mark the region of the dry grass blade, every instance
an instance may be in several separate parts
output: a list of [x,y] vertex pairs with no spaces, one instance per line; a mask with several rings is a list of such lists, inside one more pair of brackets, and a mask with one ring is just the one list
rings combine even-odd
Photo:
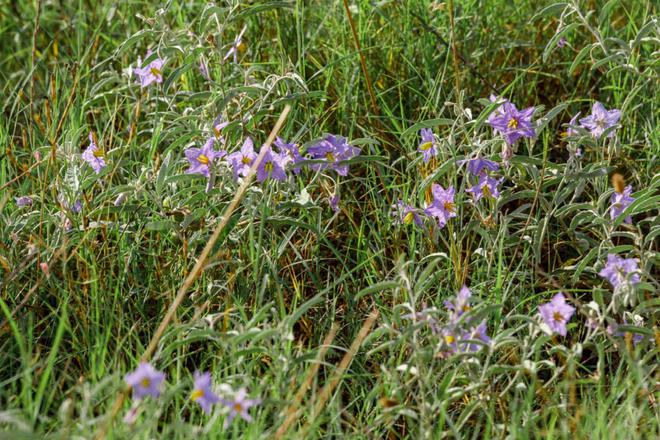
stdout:
[[312,380],[316,377],[318,370],[325,355],[330,346],[333,341],[336,334],[337,327],[336,323],[333,323],[332,327],[324,339],[323,343],[320,348],[314,363],[309,370],[303,382],[295,395],[292,403],[285,409],[286,418],[275,434],[275,440],[281,439],[286,433],[295,419],[298,413],[298,409],[305,394],[311,385]]
[[[379,314],[378,310],[374,309],[370,314],[362,326],[356,337],[352,343],[348,351],[341,360],[339,365],[328,382],[321,391],[314,406],[311,420],[316,420],[318,416],[331,396],[346,370],[349,366],[364,340],[369,333]],[[311,421],[308,421],[297,438],[304,438],[310,426]]]
[[[248,174],[244,179],[226,210],[220,222],[214,231],[189,274],[178,291],[176,296],[142,356],[140,361],[147,361],[153,354],[165,330],[174,316],[178,307],[184,299],[188,289],[201,273],[208,257],[215,243],[224,229],[255,175],[256,171],[286,119],[291,109],[289,104],[284,109],[252,165]],[[104,439],[109,428],[116,415],[121,408],[128,390],[123,390],[118,396],[109,413],[106,422],[96,436],[99,440]]]

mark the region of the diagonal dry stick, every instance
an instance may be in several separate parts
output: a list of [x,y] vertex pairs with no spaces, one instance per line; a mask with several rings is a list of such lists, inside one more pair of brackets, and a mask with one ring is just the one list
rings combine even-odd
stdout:
[[[177,309],[185,297],[188,289],[204,269],[206,261],[212,249],[251,182],[258,168],[287,117],[291,107],[287,104],[252,165],[248,174],[244,179],[226,210],[220,222],[206,244],[193,268],[178,291],[164,318],[153,336],[140,360],[145,363],[153,354],[165,330],[174,316]],[[97,434],[96,439],[100,440],[104,439],[116,415],[120,410],[129,390],[124,388],[118,395],[108,415],[105,423]]]
[[307,438],[306,434],[312,422],[320,413],[336,387],[342,378],[343,374],[349,366],[364,340],[370,331],[379,314],[378,310],[374,309],[365,321],[358,334],[352,343],[348,351],[342,359],[339,365],[328,382],[321,391],[314,406],[311,419],[307,421],[300,434],[295,438]]
[[303,382],[294,397],[293,402],[289,405],[285,411],[286,417],[284,421],[275,434],[274,440],[280,440],[287,432],[297,415],[300,404],[305,394],[311,385],[312,380],[315,378],[325,355],[335,337],[337,329],[337,324],[333,323],[332,327],[326,336],[319,350],[314,363],[309,370]]

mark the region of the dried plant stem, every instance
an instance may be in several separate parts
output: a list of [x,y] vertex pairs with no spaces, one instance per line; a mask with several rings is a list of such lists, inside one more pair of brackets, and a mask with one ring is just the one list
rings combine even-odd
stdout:
[[[378,309],[374,309],[370,314],[362,326],[356,337],[352,343],[347,353],[345,354],[337,368],[328,382],[323,388],[319,394],[313,409],[311,420],[315,420],[322,410],[338,384],[342,378],[344,373],[349,366],[365,338],[366,338],[379,315]],[[306,438],[306,433],[312,421],[308,421],[300,434],[295,438]]]
[[[207,259],[212,249],[228,222],[254,177],[257,168],[258,168],[287,117],[291,108],[288,104],[284,109],[252,165],[248,174],[244,179],[223,215],[222,219],[214,231],[198,258],[194,266],[179,289],[165,316],[150,341],[140,360],[146,362],[151,358],[165,330],[174,316],[178,307],[186,296],[187,291],[203,270]],[[108,415],[105,423],[97,434],[96,439],[100,440],[104,439],[116,415],[121,408],[127,394],[128,390],[124,389],[117,397]]]
[[313,379],[315,378],[326,353],[334,339],[337,329],[337,324],[334,322],[331,328],[320,347],[314,363],[308,371],[304,380],[294,397],[293,402],[285,409],[286,418],[275,434],[275,440],[281,439],[286,433],[298,414],[298,410],[305,394],[310,387]]

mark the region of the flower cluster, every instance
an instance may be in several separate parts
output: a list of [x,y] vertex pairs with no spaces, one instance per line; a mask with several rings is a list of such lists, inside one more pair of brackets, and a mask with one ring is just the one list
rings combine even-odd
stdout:
[[[210,414],[213,405],[220,404],[229,410],[223,426],[228,427],[237,415],[249,422],[253,419],[248,412],[250,408],[261,403],[260,399],[248,399],[246,388],[241,388],[227,393],[232,398],[226,399],[221,397],[213,391],[212,381],[210,372],[203,372],[196,371],[193,376],[193,385],[190,398],[193,402],[197,403],[206,414]],[[125,376],[125,382],[132,391],[133,397],[137,402],[147,397],[158,398],[163,388],[166,377],[164,373],[155,369],[150,363],[141,362],[135,370]],[[130,422],[134,422],[138,412],[133,407],[125,419]]]
[[434,309],[426,308],[422,311],[404,315],[402,318],[426,322],[434,335],[440,338],[442,357],[448,357],[457,353],[477,352],[483,347],[489,345],[491,340],[487,333],[486,320],[477,321],[474,317],[463,316],[471,310],[470,303],[471,291],[464,285],[453,300],[444,302],[448,315],[448,320],[446,324],[441,326],[437,319],[433,315]]

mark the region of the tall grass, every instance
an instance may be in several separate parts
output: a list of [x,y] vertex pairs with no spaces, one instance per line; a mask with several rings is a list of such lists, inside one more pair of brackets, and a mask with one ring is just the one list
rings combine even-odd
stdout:
[[[0,437],[13,438],[209,438],[272,438],[279,429],[285,438],[658,438],[658,295],[658,187],[658,7],[650,1],[393,1],[334,1],[104,2],[106,1],[37,1],[0,3],[2,102],[0,133]],[[203,144],[219,114],[230,123],[223,133],[232,152],[250,135],[261,146],[287,103],[292,109],[279,135],[306,148],[327,133],[340,134],[362,149],[346,177],[309,168],[281,183],[250,184],[149,359],[168,378],[160,398],[141,401],[135,423],[122,422],[134,401],[114,405],[125,390],[124,375],[134,370],[239,187],[227,165],[219,166],[211,186],[204,177],[187,174],[184,149]],[[519,142],[509,167],[501,166],[501,198],[474,204],[465,190],[471,184],[460,161],[477,153],[502,163],[502,141],[487,124],[487,116],[498,108],[487,99],[497,94],[522,107],[536,106],[537,137]],[[478,351],[451,355],[428,321],[448,322],[444,304],[465,284],[472,290],[472,307],[464,321],[485,319],[492,342]],[[194,370],[211,371],[215,383],[246,389],[264,402],[251,410],[252,423],[237,419],[225,430],[226,409],[221,404],[208,416],[189,398]],[[456,187],[456,216],[445,227],[402,225],[391,212],[398,199],[420,208],[431,202],[432,183]],[[574,113],[588,114],[595,100],[622,111],[620,126],[610,137],[561,136]],[[616,294],[598,274],[610,253],[638,259],[642,281],[631,291]],[[564,337],[543,332],[537,308],[561,290],[577,309]],[[633,187],[632,225],[609,218],[610,178],[617,172]],[[163,83],[141,90],[132,71],[149,48],[166,60]],[[109,165],[99,176],[79,158],[93,131]],[[439,154],[426,165],[417,149],[420,128],[432,128],[439,139]],[[245,26],[237,63],[222,58]],[[586,325],[594,301],[606,318],[594,330]],[[609,322],[625,320],[622,336],[605,330]],[[366,77],[347,15],[351,16],[366,69]],[[17,207],[14,197],[32,196],[32,206]],[[335,194],[341,198],[336,213],[328,202]],[[199,72],[200,61],[208,67],[210,80]],[[453,3],[453,33],[448,7]],[[69,209],[79,199],[80,213]]]

